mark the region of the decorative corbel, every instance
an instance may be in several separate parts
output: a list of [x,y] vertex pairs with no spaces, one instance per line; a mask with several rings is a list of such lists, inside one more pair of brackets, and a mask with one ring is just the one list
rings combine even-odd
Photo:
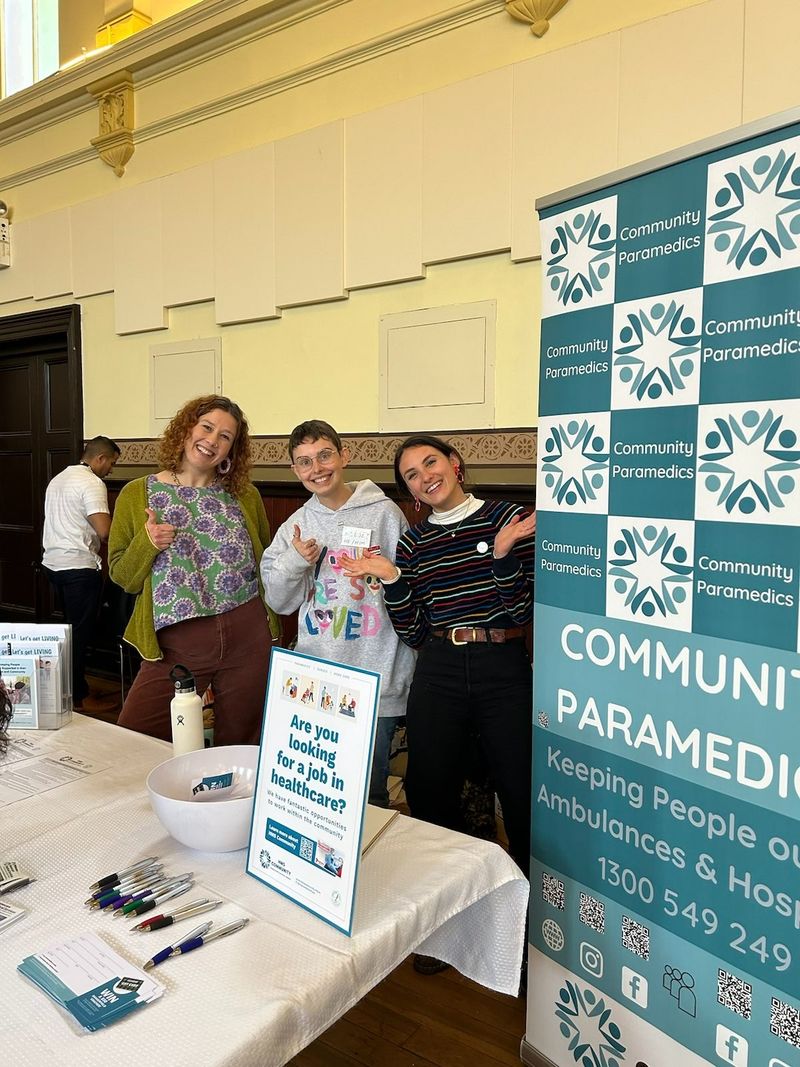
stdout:
[[548,30],[550,26],[550,21],[566,4],[569,0],[506,0],[505,9],[512,17],[529,25],[532,33],[541,38]]
[[132,74],[128,71],[121,71],[116,74],[89,85],[88,90],[98,101],[99,125],[99,135],[91,140],[102,160],[111,166],[118,178],[124,174],[126,165],[134,153],[134,90]]

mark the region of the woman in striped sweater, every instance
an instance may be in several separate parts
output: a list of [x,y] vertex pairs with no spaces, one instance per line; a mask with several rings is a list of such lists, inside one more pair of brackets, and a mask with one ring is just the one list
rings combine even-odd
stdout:
[[379,556],[340,560],[346,574],[355,577],[370,574],[382,580],[387,611],[401,640],[420,651],[407,706],[409,757],[405,792],[414,817],[463,832],[460,800],[470,735],[477,735],[501,804],[512,856],[527,875],[529,866],[532,677],[522,629],[532,620],[535,514],[527,515],[519,505],[477,499],[463,490],[464,464],[457,450],[435,437],[421,435],[408,438],[396,451],[394,466],[398,487],[432,508],[431,516],[413,526],[398,541],[396,565]]

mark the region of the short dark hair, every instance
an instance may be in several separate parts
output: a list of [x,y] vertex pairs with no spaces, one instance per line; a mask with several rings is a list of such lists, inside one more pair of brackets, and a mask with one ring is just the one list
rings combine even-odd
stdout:
[[400,464],[402,456],[406,450],[416,447],[426,447],[436,450],[448,458],[454,455],[457,459],[464,477],[466,477],[466,468],[463,458],[457,449],[441,439],[432,435],[419,434],[406,438],[396,449],[394,457],[394,473],[396,485],[400,491],[412,496],[400,470]]
[[301,423],[293,429],[289,437],[288,450],[290,460],[294,460],[294,449],[308,439],[313,443],[323,437],[332,442],[338,452],[342,451],[342,440],[337,431],[326,421],[313,419]]
[[111,439],[105,436],[97,436],[85,442],[82,458],[85,460],[93,459],[99,456],[118,457],[121,453],[120,447]]

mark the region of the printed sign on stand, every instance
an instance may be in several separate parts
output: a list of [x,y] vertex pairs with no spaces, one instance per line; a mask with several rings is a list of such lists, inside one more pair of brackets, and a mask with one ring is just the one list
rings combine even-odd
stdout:
[[349,935],[352,930],[353,911],[380,686],[379,674],[276,648],[271,659],[247,866],[247,872]]

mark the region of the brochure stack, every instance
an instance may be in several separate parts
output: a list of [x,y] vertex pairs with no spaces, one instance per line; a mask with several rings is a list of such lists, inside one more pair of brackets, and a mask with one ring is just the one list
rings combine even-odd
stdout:
[[0,623],[0,690],[4,689],[14,708],[10,729],[31,730],[35,729],[48,730],[59,729],[71,720],[72,713],[71,640],[71,626],[64,624],[32,624]]

